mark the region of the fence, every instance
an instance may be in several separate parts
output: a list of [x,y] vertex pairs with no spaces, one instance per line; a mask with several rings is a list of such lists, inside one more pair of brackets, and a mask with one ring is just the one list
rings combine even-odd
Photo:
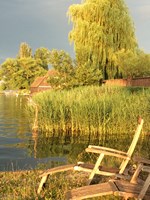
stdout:
[[150,87],[150,77],[138,77],[136,78],[119,79],[112,79],[103,81],[103,82],[105,85],[120,86],[133,86],[146,87]]

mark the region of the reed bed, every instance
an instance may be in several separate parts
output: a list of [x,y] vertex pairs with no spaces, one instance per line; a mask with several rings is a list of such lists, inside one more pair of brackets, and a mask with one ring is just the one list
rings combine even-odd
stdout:
[[[109,135],[114,135],[123,134],[127,132],[131,133],[136,125],[137,119],[138,116],[142,116],[147,123],[144,125],[147,132],[149,130],[150,126],[148,122],[150,119],[150,89],[122,87],[90,86],[87,87],[82,87],[70,90],[56,91],[48,91],[35,95],[33,99],[39,107],[38,119],[39,129],[42,132],[49,135],[65,135],[67,134],[72,136],[75,135],[81,136],[86,135],[94,137],[95,136],[108,137],[109,132]],[[32,115],[34,119],[34,109],[30,109],[30,115]]]

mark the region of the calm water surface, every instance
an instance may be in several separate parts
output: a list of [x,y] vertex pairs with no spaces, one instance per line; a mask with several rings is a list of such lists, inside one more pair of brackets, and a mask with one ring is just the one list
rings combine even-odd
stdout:
[[[19,170],[32,169],[36,167],[40,164],[49,163],[49,167],[59,163],[60,162],[66,162],[66,157],[58,152],[52,151],[52,146],[57,146],[58,143],[55,141],[52,145],[52,140],[45,138],[41,138],[37,135],[33,135],[31,131],[31,126],[28,119],[26,112],[25,112],[27,104],[27,98],[25,97],[6,96],[2,94],[0,96],[0,171]],[[47,147],[47,142],[49,142],[51,146]]]

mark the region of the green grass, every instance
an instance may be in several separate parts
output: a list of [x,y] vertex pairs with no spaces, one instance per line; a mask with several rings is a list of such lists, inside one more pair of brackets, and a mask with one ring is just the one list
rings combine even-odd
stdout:
[[[137,121],[137,116],[142,116],[145,122],[144,127],[146,132],[148,132],[150,128],[150,124],[148,123],[150,120],[150,89],[139,88],[117,87],[108,87],[104,86],[100,87],[96,86],[90,86],[88,87],[82,87],[66,91],[49,91],[38,94],[32,98],[39,106],[38,120],[39,124],[39,130],[47,135],[75,135],[81,136],[88,135],[95,137],[100,136],[107,137],[109,133],[109,135],[116,135],[120,134],[122,135],[127,132],[132,132],[134,128]],[[34,111],[32,107],[28,113],[34,117]]]
[[[0,199],[7,200],[65,200],[65,193],[69,190],[73,188],[79,187],[86,184],[85,181],[87,180],[85,175],[84,174],[80,174],[80,175],[76,172],[70,172],[54,175],[48,179],[47,183],[44,190],[41,191],[40,195],[37,195],[37,191],[38,185],[40,181],[39,174],[42,172],[34,170],[33,171],[23,172],[24,171],[16,172],[1,172],[0,175]],[[115,200],[119,199],[119,198],[111,196],[106,197],[106,196],[103,198],[94,198],[91,200]]]

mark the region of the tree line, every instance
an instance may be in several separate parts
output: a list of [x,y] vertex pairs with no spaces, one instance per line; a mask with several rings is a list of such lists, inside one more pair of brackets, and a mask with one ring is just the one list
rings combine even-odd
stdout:
[[48,81],[54,88],[65,88],[76,87],[82,85],[100,85],[103,79],[122,78],[140,76],[150,76],[150,54],[147,54],[138,47],[138,43],[135,34],[134,24],[130,15],[128,8],[123,0],[102,0],[104,1],[96,0],[85,0],[78,4],[74,4],[69,7],[67,14],[70,21],[73,25],[68,37],[70,42],[74,44],[75,59],[72,59],[70,55],[63,50],[54,49],[50,50],[43,47],[36,49],[34,55],[30,46],[26,43],[21,43],[17,58],[7,58],[4,63],[1,64],[0,73],[0,77],[3,82],[3,89],[28,89],[37,76],[45,75],[50,66],[56,71],[55,75],[49,76]]

